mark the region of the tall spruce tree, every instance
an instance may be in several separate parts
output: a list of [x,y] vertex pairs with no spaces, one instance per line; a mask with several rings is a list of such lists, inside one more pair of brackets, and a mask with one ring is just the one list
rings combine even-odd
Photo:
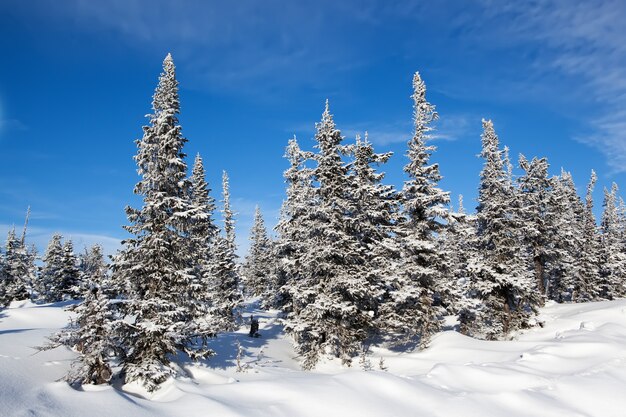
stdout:
[[497,339],[505,336],[510,332],[530,325],[530,320],[537,309],[538,301],[532,275],[526,266],[528,261],[524,254],[520,232],[520,211],[505,153],[499,149],[499,141],[491,121],[483,120],[482,150],[481,155],[485,162],[481,173],[477,213],[477,231],[474,246],[475,251],[469,264],[470,280],[470,292],[481,302],[476,309],[461,312],[461,327],[472,335],[488,339]]
[[303,358],[302,367],[310,370],[324,353],[335,356],[347,365],[361,350],[361,345],[372,329],[374,312],[370,309],[367,279],[356,273],[358,263],[362,258],[362,250],[348,228],[349,199],[347,174],[348,170],[341,157],[345,149],[341,144],[342,137],[334,122],[327,101],[321,122],[316,125],[316,147],[319,151],[313,156],[316,165],[312,172],[318,187],[314,189],[314,203],[308,208],[306,241],[307,249],[300,256],[300,273],[291,286],[292,309],[287,318],[285,329],[294,339],[296,351]]
[[551,273],[550,269],[558,260],[558,255],[555,250],[556,236],[555,215],[551,202],[552,194],[552,182],[548,176],[548,163],[546,158],[534,158],[529,161],[524,155],[520,154],[519,161],[520,168],[525,172],[518,178],[522,228],[521,234],[525,244],[528,248],[531,265],[528,265],[534,274],[535,287],[543,300],[549,290]]
[[272,300],[267,299],[273,307],[279,308],[288,314],[292,309],[291,298],[292,286],[301,275],[303,258],[309,249],[307,238],[309,231],[310,211],[317,203],[314,193],[312,170],[306,164],[312,157],[312,153],[301,150],[295,137],[289,141],[284,157],[289,161],[290,166],[284,173],[286,187],[286,198],[283,202],[280,213],[280,219],[275,229],[278,235],[274,248],[275,266],[270,285],[276,289]]
[[620,228],[620,224],[618,202],[618,188],[616,183],[613,183],[611,190],[604,189],[604,195],[603,210],[600,228],[599,261],[600,287],[600,293],[601,297],[610,300],[624,296],[623,285],[626,269],[626,253],[623,252],[624,247],[623,236]]
[[368,141],[367,132],[364,141],[357,136],[356,143],[347,149],[353,158],[349,166],[348,184],[349,188],[349,231],[355,239],[360,250],[361,259],[356,264],[356,273],[366,281],[367,293],[363,295],[363,304],[374,313],[374,330],[378,333],[384,333],[388,329],[387,320],[390,310],[380,304],[386,303],[386,289],[394,285],[400,258],[400,251],[395,238],[395,227],[399,214],[399,203],[397,194],[392,186],[383,184],[384,173],[377,172],[375,165],[381,165],[387,162],[392,155],[391,152],[379,154],[374,152],[373,145]]
[[582,227],[584,214],[584,206],[576,190],[571,174],[562,169],[561,176],[551,178],[552,188],[551,209],[555,216],[553,228],[554,236],[554,252],[556,256],[550,269],[550,285],[548,289],[548,297],[558,302],[571,301],[575,284],[580,279],[581,261],[582,256],[581,251],[583,239]]
[[275,291],[275,288],[271,288],[271,283],[270,278],[273,271],[273,254],[272,241],[268,236],[264,221],[259,207],[256,205],[253,226],[250,232],[250,239],[251,245],[243,267],[244,285],[248,294],[254,296],[269,296],[269,290]]
[[413,78],[414,135],[408,144],[407,156],[409,161],[403,170],[409,177],[402,190],[401,199],[405,215],[400,219],[397,231],[402,252],[400,269],[396,281],[392,284],[386,307],[387,322],[392,330],[403,334],[404,341],[419,334],[421,346],[426,346],[430,337],[441,328],[438,317],[440,310],[434,306],[435,294],[443,294],[443,274],[449,267],[446,256],[437,241],[437,235],[443,231],[449,200],[449,193],[443,191],[437,186],[441,178],[438,164],[430,164],[429,161],[436,148],[427,143],[433,128],[431,124],[438,118],[435,107],[426,100],[426,86],[417,71]]
[[596,172],[592,170],[586,193],[581,232],[583,239],[580,254],[581,258],[580,271],[578,278],[574,285],[573,294],[573,301],[580,302],[595,300],[599,299],[600,295],[599,278],[599,272],[598,268],[599,262],[598,250],[599,242],[598,230],[595,217],[593,213],[593,198],[592,194],[597,180]]
[[187,228],[194,272],[194,278],[188,289],[190,299],[195,301],[195,313],[196,319],[206,319],[208,310],[215,297],[213,293],[214,277],[212,276],[211,265],[213,261],[211,251],[212,246],[215,242],[218,231],[218,227],[214,223],[215,200],[210,194],[210,190],[206,181],[205,171],[202,158],[198,153],[195,160],[190,181],[190,196],[191,208]]
[[466,214],[463,203],[463,196],[459,194],[458,209],[448,212],[448,225],[441,235],[440,241],[443,246],[443,250],[449,258],[449,263],[450,267],[444,281],[444,287],[443,292],[447,301],[444,305],[448,314],[453,315],[457,315],[464,309],[468,308],[469,274],[468,269],[468,265],[472,250],[472,244],[475,239],[475,215]]
[[243,300],[239,287],[239,276],[236,262],[235,229],[234,213],[230,206],[230,196],[229,179],[225,170],[222,179],[223,197],[222,201],[223,205],[222,211],[224,227],[222,235],[217,235],[212,246],[211,263],[210,269],[213,282],[213,312],[219,322],[219,329],[224,330],[234,330],[239,316],[238,308]]
[[191,320],[194,315],[194,300],[189,299],[188,287],[194,278],[194,266],[186,231],[190,212],[189,185],[186,175],[187,167],[182,149],[185,142],[178,120],[180,104],[174,63],[169,53],[163,63],[163,69],[152,101],[153,113],[149,116],[149,125],[144,127],[142,139],[137,141],[138,152],[135,158],[141,178],[134,191],[144,199],[141,209],[126,208],[129,224],[125,229],[134,236],[125,240],[123,250],[114,258],[113,269],[116,281],[128,289],[127,300],[123,305],[124,325],[119,327],[117,336],[126,350],[123,363],[123,371],[127,381],[139,381],[150,391],[157,389],[160,384],[177,371],[170,364],[170,356],[182,351],[193,359],[210,356],[213,352],[206,347],[206,338],[215,331],[205,326],[206,322]]

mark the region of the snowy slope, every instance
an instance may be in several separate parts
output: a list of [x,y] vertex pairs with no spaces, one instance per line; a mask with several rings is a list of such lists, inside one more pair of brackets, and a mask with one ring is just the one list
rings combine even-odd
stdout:
[[[626,416],[626,300],[615,301],[569,305],[550,304],[540,315],[546,326],[520,334],[514,341],[496,342],[477,341],[452,332],[445,332],[435,337],[430,348],[423,352],[403,353],[373,348],[371,359],[373,367],[378,370],[379,357],[383,357],[387,370],[362,371],[357,367],[345,369],[333,361],[322,363],[316,372],[300,372],[289,341],[272,313],[256,311],[261,320],[262,339],[249,339],[244,330],[219,337],[213,344],[219,355],[205,364],[181,364],[189,377],[169,381],[150,398],[139,386],[109,387],[87,387],[80,392],[57,380],[65,373],[74,354],[63,347],[37,354],[31,347],[43,344],[47,335],[66,324],[67,314],[59,304],[38,306],[27,303],[13,303],[9,309],[0,313],[0,416],[119,417],[142,416],[358,416],[599,416]],[[237,340],[244,349],[243,363],[248,369],[244,372],[236,372]]]

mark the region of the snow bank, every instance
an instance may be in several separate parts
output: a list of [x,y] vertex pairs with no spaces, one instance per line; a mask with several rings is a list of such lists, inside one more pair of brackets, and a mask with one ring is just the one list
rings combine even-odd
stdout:
[[[61,417],[106,416],[289,416],[504,416],[508,417],[525,416],[624,416],[626,411],[626,301],[626,300],[569,305],[551,304],[542,310],[543,327],[530,330],[509,341],[496,342],[478,341],[453,332],[444,332],[435,337],[430,348],[422,352],[395,352],[380,348],[372,348],[370,360],[375,370],[366,372],[355,368],[342,368],[337,361],[324,361],[315,372],[302,372],[274,312],[253,311],[261,321],[261,339],[247,338],[246,329],[221,336],[212,343],[219,355],[204,364],[179,363],[186,376],[167,381],[159,391],[150,395],[137,385],[86,387],[80,392],[57,380],[66,372],[74,354],[63,347],[37,354],[33,347],[44,343],[47,335],[66,324],[67,316],[62,304],[39,306],[27,303],[14,303],[0,314],[0,416],[57,416]],[[236,372],[237,342],[244,348],[243,372]],[[377,370],[382,356],[387,371]]]

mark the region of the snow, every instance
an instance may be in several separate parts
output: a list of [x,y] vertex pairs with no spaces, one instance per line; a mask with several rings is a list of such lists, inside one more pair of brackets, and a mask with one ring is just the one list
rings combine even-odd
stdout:
[[[88,386],[78,391],[59,380],[67,371],[74,354],[65,347],[37,353],[34,347],[44,344],[48,335],[65,325],[68,313],[63,309],[68,303],[37,305],[26,302],[15,302],[0,314],[0,416],[82,417],[87,416],[186,416],[197,415],[228,416],[497,416],[515,417],[520,416],[623,416],[626,408],[626,311],[626,300],[563,305],[550,302],[537,318],[545,325],[518,334],[513,340],[496,342],[475,340],[451,331],[442,332],[433,338],[429,348],[421,352],[401,352],[372,346],[369,359],[374,371],[359,370],[357,357],[352,368],[341,367],[339,360],[323,360],[313,372],[301,371],[289,340],[284,334],[276,312],[250,309],[246,312],[260,319],[260,338],[248,338],[246,328],[219,336],[212,344],[218,355],[203,363],[178,362],[183,376],[168,380],[156,393],[148,394],[140,385]],[[243,347],[242,364],[244,372],[236,372],[237,342]],[[388,370],[380,371],[378,366],[381,356]]]

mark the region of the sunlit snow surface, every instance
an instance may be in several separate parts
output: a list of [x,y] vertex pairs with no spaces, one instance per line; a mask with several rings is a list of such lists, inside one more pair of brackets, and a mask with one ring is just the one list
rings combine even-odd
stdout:
[[[179,363],[188,376],[168,381],[155,393],[150,395],[134,383],[121,387],[89,386],[80,391],[58,381],[66,372],[74,354],[65,347],[38,353],[32,347],[44,344],[47,335],[66,324],[67,315],[61,304],[38,306],[27,303],[13,303],[9,309],[0,313],[0,416],[118,417],[135,416],[289,416],[481,416],[543,416],[626,416],[626,300],[566,305],[552,304],[542,310],[541,318],[546,326],[521,333],[514,341],[494,342],[477,341],[450,331],[436,336],[429,348],[422,352],[403,353],[373,348],[370,360],[375,370],[366,372],[359,369],[358,358],[352,368],[343,368],[335,361],[323,362],[314,373],[300,371],[290,343],[273,313],[254,312],[261,320],[261,339],[247,338],[246,329],[219,337],[213,345],[219,354],[205,364]],[[237,340],[244,349],[245,372],[236,372]],[[380,357],[384,357],[385,371],[378,370]]]

